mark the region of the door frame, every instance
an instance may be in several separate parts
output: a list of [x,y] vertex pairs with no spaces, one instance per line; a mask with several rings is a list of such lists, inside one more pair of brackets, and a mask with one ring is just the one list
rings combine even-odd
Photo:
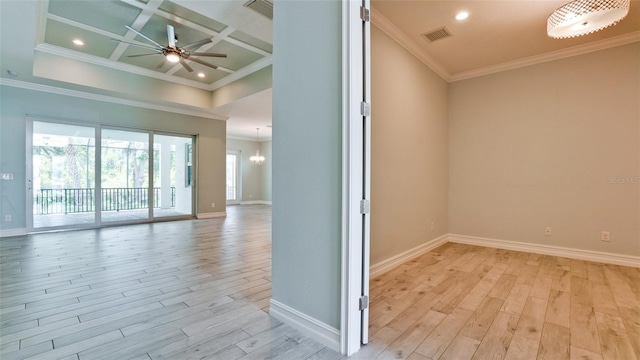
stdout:
[[342,67],[343,124],[342,151],[343,155],[342,174],[342,253],[341,315],[340,349],[343,354],[351,355],[358,351],[362,344],[368,343],[368,307],[360,311],[360,298],[369,295],[369,271],[370,215],[368,209],[361,209],[361,200],[370,201],[370,124],[371,118],[368,111],[361,109],[361,102],[370,103],[370,21],[361,20],[361,8],[370,9],[370,0],[350,0],[343,2],[342,23],[343,62]]

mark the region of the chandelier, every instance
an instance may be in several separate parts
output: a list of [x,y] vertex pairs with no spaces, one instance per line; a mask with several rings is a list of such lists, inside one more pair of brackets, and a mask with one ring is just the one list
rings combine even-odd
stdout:
[[575,0],[555,10],[549,17],[547,21],[547,33],[549,37],[560,39],[565,38],[570,38],[584,35],[599,31],[615,24],[625,18],[629,11],[630,4],[630,0]]
[[[261,155],[260,156],[259,149],[257,149],[255,155],[254,155],[250,157],[250,161],[254,164],[259,165],[263,164],[265,160],[265,157]],[[259,132],[260,128],[256,128],[257,132],[256,138],[257,140],[256,141],[258,144],[258,148],[259,146]]]

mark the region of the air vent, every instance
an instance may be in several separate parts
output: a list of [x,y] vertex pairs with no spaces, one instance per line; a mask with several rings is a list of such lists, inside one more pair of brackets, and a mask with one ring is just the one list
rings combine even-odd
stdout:
[[438,40],[452,36],[452,34],[444,27],[422,34],[430,41],[433,42],[437,40]]
[[273,3],[267,0],[249,0],[243,5],[249,8],[269,18],[269,19],[273,19]]

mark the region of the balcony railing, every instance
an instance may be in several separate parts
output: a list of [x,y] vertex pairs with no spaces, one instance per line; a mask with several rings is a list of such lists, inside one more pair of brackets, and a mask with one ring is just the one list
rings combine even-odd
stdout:
[[[73,189],[43,189],[37,190],[34,194],[34,208],[38,215],[79,213],[95,211],[95,188],[75,188]],[[149,203],[148,188],[101,188],[101,211],[117,211],[122,210],[145,209],[149,207]],[[153,202],[155,208],[159,208],[161,204],[161,188],[157,187],[153,189]],[[171,187],[171,207],[175,207],[175,187]]]

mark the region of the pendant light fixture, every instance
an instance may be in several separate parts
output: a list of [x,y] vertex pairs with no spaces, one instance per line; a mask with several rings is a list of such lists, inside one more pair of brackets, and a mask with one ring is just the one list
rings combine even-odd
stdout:
[[547,21],[547,33],[549,37],[560,39],[576,37],[593,33],[614,25],[626,17],[629,11],[630,4],[630,0],[575,0],[555,10],[549,17]]
[[[261,155],[260,156],[259,149],[257,149],[255,155],[254,155],[250,157],[250,161],[254,164],[258,165],[262,165],[264,163],[265,159],[265,157]],[[256,141],[258,144],[258,148],[259,146],[259,132],[260,128],[256,128],[257,132],[256,138],[257,140]]]

